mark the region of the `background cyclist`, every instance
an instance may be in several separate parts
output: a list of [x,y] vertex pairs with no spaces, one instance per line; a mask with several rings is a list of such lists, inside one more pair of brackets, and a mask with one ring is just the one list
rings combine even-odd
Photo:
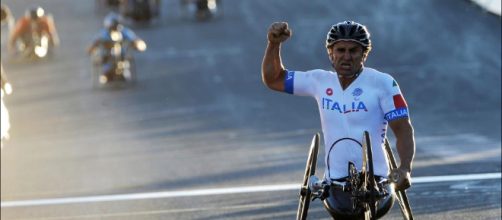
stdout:
[[[103,23],[103,28],[99,32],[87,50],[87,54],[93,54],[93,52],[99,49],[100,54],[99,54],[102,66],[102,74],[100,77],[100,82],[105,83],[113,79],[114,75],[115,65],[112,58],[111,50],[116,42],[120,42],[121,45],[131,44],[132,48],[137,50],[142,51],[146,50],[147,44],[140,38],[130,29],[126,27],[121,24],[119,15],[115,13],[111,12],[104,18]],[[122,56],[125,56],[125,49],[121,47],[121,52]]]
[[17,41],[21,41],[21,42],[25,47],[29,47],[33,46],[32,35],[35,31],[39,34],[46,34],[48,38],[50,47],[59,46],[59,37],[56,29],[54,20],[52,15],[47,15],[42,7],[38,6],[26,10],[25,15],[17,21],[13,30],[9,38],[8,48],[12,53]]

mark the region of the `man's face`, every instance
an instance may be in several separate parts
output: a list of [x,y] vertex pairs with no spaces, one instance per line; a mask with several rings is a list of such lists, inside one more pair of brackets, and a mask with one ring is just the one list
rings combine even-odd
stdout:
[[365,57],[363,51],[363,46],[358,43],[350,41],[339,41],[332,46],[331,49],[328,49],[328,52],[331,59],[336,72],[341,75],[347,76],[351,76],[359,72],[365,60]]

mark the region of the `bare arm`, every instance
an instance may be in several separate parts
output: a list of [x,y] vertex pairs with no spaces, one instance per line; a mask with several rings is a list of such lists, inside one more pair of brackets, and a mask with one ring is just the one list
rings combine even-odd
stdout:
[[57,31],[54,20],[52,16],[53,15],[48,15],[47,18],[47,24],[49,32],[49,33],[51,36],[51,41],[54,46],[58,46],[60,41],[59,42],[59,37]]
[[269,88],[273,90],[280,91],[284,91],[284,87],[285,69],[282,63],[280,54],[281,44],[291,36],[291,31],[288,27],[288,24],[284,22],[275,22],[269,27],[267,38],[268,38],[268,42],[264,57],[262,63],[262,79],[264,84]]
[[273,90],[280,91],[284,91],[284,85],[283,85],[285,74],[285,69],[282,63],[280,55],[280,43],[273,43],[269,42],[266,49],[262,64],[262,79],[264,84],[269,88]]
[[8,49],[10,50],[14,49],[16,42],[22,32],[25,27],[25,23],[26,23],[24,16],[23,18],[19,19],[17,23],[15,24],[14,28],[11,32],[9,36],[8,45]]
[[100,39],[97,39],[87,48],[87,52],[90,56],[98,46],[100,41],[98,40]]
[[412,164],[415,153],[414,131],[409,118],[403,118],[390,122],[389,124],[396,137],[396,146],[400,160],[400,165],[398,170],[400,177],[396,185],[396,189],[405,189],[411,187],[411,178]]

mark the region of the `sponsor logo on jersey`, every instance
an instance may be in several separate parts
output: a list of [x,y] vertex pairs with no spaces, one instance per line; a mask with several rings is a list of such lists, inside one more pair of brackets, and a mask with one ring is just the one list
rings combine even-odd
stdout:
[[352,95],[356,97],[361,95],[363,92],[364,91],[360,88],[356,88],[352,93]]
[[293,94],[294,90],[294,71],[287,71],[287,74],[284,83],[284,90],[286,93]]
[[326,90],[326,94],[329,96],[330,96],[334,93],[333,92],[332,88],[327,88]]
[[333,111],[345,114],[353,112],[365,111],[366,113],[368,110],[364,102],[360,101],[354,101],[349,104],[341,104],[338,102],[328,98],[322,98],[322,109]]
[[404,118],[408,117],[408,109],[406,108],[398,108],[385,114],[385,120],[390,121],[402,118]]
[[387,126],[387,121],[384,121],[383,124],[384,128],[382,128],[381,136],[382,140],[382,143],[386,142],[385,141],[386,132],[387,128],[386,130]]
[[294,76],[294,71],[287,71],[287,76],[286,80],[292,80]]
[[353,90],[352,95],[354,96],[354,100],[357,101],[359,101],[359,99],[361,95],[363,92],[364,91],[360,88],[357,88]]

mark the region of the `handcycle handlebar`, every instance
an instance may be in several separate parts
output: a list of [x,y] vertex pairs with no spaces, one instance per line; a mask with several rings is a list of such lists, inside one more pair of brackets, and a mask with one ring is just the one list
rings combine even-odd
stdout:
[[[309,183],[308,186],[311,191],[313,196],[313,200],[317,198],[324,199],[326,195],[330,188],[338,189],[344,192],[352,192],[354,198],[363,199],[368,198],[369,190],[363,189],[359,186],[353,186],[350,179],[355,177],[346,177],[347,181],[331,180],[331,183],[329,183],[324,180],[322,180],[315,176],[311,176],[309,179]],[[386,185],[393,183],[392,181],[386,178],[381,178],[377,183],[378,188],[375,195],[377,199],[387,197],[391,192],[385,191]]]

